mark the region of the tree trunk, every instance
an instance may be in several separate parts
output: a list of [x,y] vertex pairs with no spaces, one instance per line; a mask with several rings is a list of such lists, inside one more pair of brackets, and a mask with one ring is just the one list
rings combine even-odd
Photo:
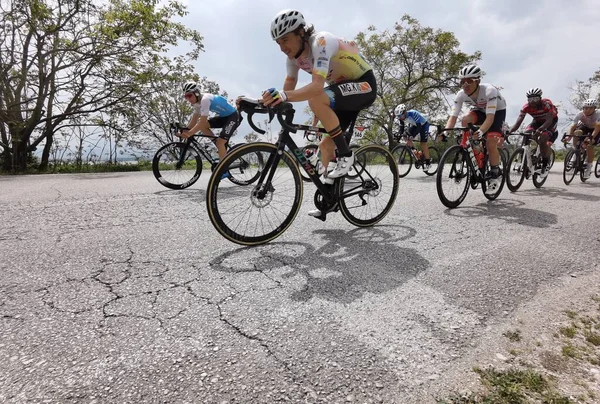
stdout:
[[43,151],[39,168],[39,171],[46,171],[48,167],[49,163],[49,158],[51,153],[51,149],[53,144],[53,136],[46,134],[46,139]]

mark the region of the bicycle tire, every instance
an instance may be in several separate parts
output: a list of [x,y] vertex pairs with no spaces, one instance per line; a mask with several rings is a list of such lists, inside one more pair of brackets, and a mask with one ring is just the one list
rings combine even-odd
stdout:
[[[453,145],[446,150],[440,159],[436,176],[436,188],[438,196],[443,205],[451,209],[459,206],[464,200],[469,191],[472,174],[472,168],[468,161],[469,157],[467,152],[459,145]],[[458,190],[462,185],[462,190],[457,199],[451,199],[443,189],[444,175],[447,174],[450,183],[454,183],[459,185]]]
[[[510,157],[509,162],[507,169],[507,173],[506,184],[508,188],[511,192],[515,192],[519,189],[523,182],[525,178],[526,174],[528,170],[528,165],[524,163],[524,150],[521,146],[514,151]],[[518,174],[514,176],[510,175],[514,173]]]
[[599,156],[596,162],[595,167],[594,173],[596,178],[600,178],[600,156]]
[[[353,178],[345,177],[341,179],[339,188],[341,193],[339,207],[344,218],[350,223],[358,227],[366,227],[374,225],[383,219],[390,211],[396,201],[399,185],[399,178],[394,158],[387,148],[376,145],[366,145],[358,149],[355,161],[357,168],[357,175]],[[348,193],[352,196],[343,196]]]
[[434,176],[437,172],[438,167],[439,163],[439,152],[436,146],[430,146],[428,147],[429,151],[431,163],[430,166],[427,170],[424,170],[425,174],[429,176]]
[[555,160],[555,150],[552,148],[550,148],[550,153],[551,155],[549,160],[547,169],[548,171],[553,167]]
[[[276,144],[258,142],[241,146],[226,156],[213,173],[208,183],[206,200],[209,219],[219,234],[234,243],[247,246],[264,244],[283,234],[295,219],[302,203],[303,186],[298,165],[294,157],[286,150],[280,155]],[[228,171],[230,165],[239,159],[248,159],[259,154],[264,162],[259,180],[251,187],[232,187],[222,180],[222,175]],[[276,157],[280,158],[278,166],[273,164]],[[258,195],[260,190],[264,191],[263,198]],[[267,183],[267,179],[271,174],[273,178]],[[253,175],[248,168],[248,176]],[[257,162],[255,170],[259,169]]]
[[[494,200],[498,198],[502,191],[506,181],[506,175],[507,169],[506,171],[507,164],[504,153],[500,153],[500,164],[501,164],[500,168],[501,182],[495,194],[489,195],[486,193],[487,187],[487,181],[482,181],[482,190],[485,197],[489,200]],[[487,173],[491,168],[489,161],[489,155],[485,157],[484,164],[485,170],[484,177],[487,177]]]
[[[196,149],[192,146],[182,142],[173,142],[165,145],[158,149],[153,158],[152,163],[152,171],[157,181],[162,185],[171,189],[184,189],[192,185],[199,179],[202,172],[203,165],[201,156]],[[185,158],[184,167],[188,166],[189,169],[176,168],[181,155],[186,146],[188,147]],[[167,157],[167,160],[163,161],[163,156]],[[189,161],[189,158],[193,158],[194,162]],[[193,163],[196,167],[191,167]]]
[[394,158],[395,163],[397,167],[398,174],[400,178],[403,178],[410,173],[413,165],[413,158],[412,154],[410,150],[407,146],[403,145],[398,145],[393,148],[391,153]]
[[[537,171],[542,169],[543,165],[542,161],[539,159],[537,161],[537,167],[534,168],[534,173],[532,179],[534,186],[539,189],[543,186],[546,181],[548,177],[549,173],[546,173],[546,176],[543,178],[541,178],[541,175],[537,173]],[[549,170],[548,166],[545,170]]]
[[[318,145],[314,144],[308,144],[303,147],[302,150],[304,152],[305,156],[307,159],[313,155],[313,153],[318,153]],[[302,180],[306,182],[310,182],[312,181],[310,177],[301,169],[299,169],[301,176]],[[309,152],[311,153],[306,153]]]
[[575,149],[572,149],[567,152],[564,162],[563,175],[563,180],[566,185],[569,185],[572,181],[577,172],[579,165],[578,156],[575,152]]

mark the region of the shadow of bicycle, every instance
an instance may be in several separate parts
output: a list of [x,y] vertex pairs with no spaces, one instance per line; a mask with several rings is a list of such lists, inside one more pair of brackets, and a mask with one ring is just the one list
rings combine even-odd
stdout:
[[202,201],[206,201],[206,191],[202,189],[192,189],[189,188],[185,189],[176,190],[170,189],[159,191],[154,192],[154,195],[163,196],[170,196],[179,198],[184,199],[193,199],[197,202],[198,200]]
[[543,187],[539,189],[534,188],[530,189],[518,190],[514,195],[519,195],[528,196],[558,198],[567,200],[578,201],[600,201],[600,197],[595,195],[586,194],[567,191],[567,190],[563,188],[549,187]]
[[280,242],[252,248],[245,247],[221,255],[210,262],[211,268],[224,272],[237,273],[258,271],[274,279],[284,287],[290,288],[290,298],[295,301],[304,302],[314,297],[346,304],[360,299],[367,293],[380,294],[397,288],[430,267],[430,263],[413,249],[402,247],[397,244],[416,235],[416,230],[405,226],[387,226],[384,231],[379,225],[378,228],[344,230],[324,229],[313,232],[326,241],[321,247],[314,247],[311,243],[297,242]]
[[496,200],[492,202],[482,203],[475,206],[461,207],[454,209],[448,209],[443,212],[448,215],[467,219],[472,218],[478,218],[482,216],[489,217],[502,220],[510,224],[516,224],[536,228],[546,228],[558,223],[558,219],[557,215],[536,209],[523,208],[526,202],[511,200]]

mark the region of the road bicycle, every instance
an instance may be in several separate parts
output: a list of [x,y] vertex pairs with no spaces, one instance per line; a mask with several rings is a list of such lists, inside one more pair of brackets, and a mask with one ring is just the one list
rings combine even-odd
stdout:
[[[541,148],[534,138],[534,132],[518,132],[509,134],[522,137],[521,146],[516,149],[511,155],[509,159],[507,174],[506,184],[511,192],[516,192],[520,187],[525,179],[532,179],[533,183],[536,188],[541,188],[547,179],[547,176],[541,178],[541,171],[544,169],[541,155]],[[550,170],[550,164],[545,169]]]
[[[188,138],[169,143],[161,147],[155,154],[152,161],[152,167],[153,173],[158,182],[169,189],[184,189],[192,185],[199,179],[203,169],[203,159],[207,161],[212,172],[219,163],[217,148],[214,142],[215,138],[208,135],[196,134]],[[228,180],[237,185],[249,185],[259,177],[257,173],[254,178],[241,177],[247,165],[246,161],[240,160],[237,166],[232,166],[227,174]],[[169,124],[170,135],[179,137],[186,127],[177,122]],[[229,151],[240,145],[230,146],[228,141],[226,147]]]
[[[488,200],[494,200],[501,194],[505,181],[505,168],[507,164],[503,153],[499,153],[500,157],[500,184],[496,192],[490,195],[486,194],[488,182],[491,178],[489,158],[485,140],[486,134],[481,140],[473,138],[474,134],[479,128],[470,123],[467,127],[459,128],[449,128],[443,129],[439,126],[437,133],[441,134],[446,131],[458,130],[463,131],[460,143],[449,147],[441,156],[436,178],[436,188],[440,200],[447,208],[456,208],[463,202],[470,188],[475,189],[481,184],[484,195]],[[481,150],[472,148],[481,146]],[[454,193],[452,187],[457,188]]]
[[[300,175],[300,167],[306,172],[317,188],[313,198],[315,206],[322,212],[318,218],[325,221],[327,213],[339,211],[348,222],[358,227],[372,226],[383,219],[390,211],[396,199],[399,183],[396,166],[390,152],[381,146],[367,145],[357,150],[354,167],[357,174],[355,178],[337,177],[331,185],[323,183],[314,165],[306,158],[302,147],[297,146],[290,134],[305,127],[293,123],[295,111],[290,103],[282,103],[274,107],[265,107],[256,100],[244,97],[239,100],[239,110],[248,114],[248,122],[255,131],[260,132],[252,120],[254,113],[267,113],[271,120],[276,115],[282,127],[275,144],[262,142],[242,145],[229,153],[216,168],[209,181],[206,199],[208,215],[212,224],[221,235],[234,243],[251,246],[269,242],[284,233],[294,220],[300,209],[303,198],[303,182]],[[258,174],[259,178],[251,187],[234,187],[222,179],[222,174],[228,171],[230,166],[242,159],[251,161],[257,155],[261,155],[265,163]],[[257,175],[249,170],[244,175]],[[249,166],[258,168],[258,163]],[[314,128],[323,133],[324,129]]]
[[[587,148],[589,140],[591,140],[591,133],[587,134],[584,134],[580,131],[575,131],[575,133],[569,136],[565,133],[561,139],[565,146],[567,142],[566,138],[574,137],[579,139],[576,146],[572,148],[570,148],[565,157],[563,172],[563,180],[566,185],[570,184],[579,171],[581,181],[584,182],[587,180],[584,176],[587,165]],[[594,172],[596,177],[600,178],[598,163],[597,161]]]
[[[437,171],[440,155],[437,147],[432,145],[428,146],[431,161],[429,165],[425,165],[424,155],[422,151],[408,145],[408,135],[405,133],[401,134],[397,132],[393,134],[394,139],[397,144],[391,151],[394,158],[398,165],[398,171],[401,178],[405,177],[411,171],[413,164],[416,169],[422,168],[424,173],[429,176],[435,175]],[[434,141],[435,141],[436,137],[433,133],[428,133],[428,139]]]

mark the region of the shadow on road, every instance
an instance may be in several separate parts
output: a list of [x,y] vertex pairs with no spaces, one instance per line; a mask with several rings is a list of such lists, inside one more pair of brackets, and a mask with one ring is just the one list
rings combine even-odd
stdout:
[[447,209],[443,212],[449,216],[468,218],[479,218],[483,216],[504,220],[507,223],[512,223],[537,228],[546,228],[558,223],[557,215],[536,209],[532,209],[521,207],[526,204],[522,201],[508,200],[497,200],[479,204],[475,206],[461,207],[454,209]]
[[[567,200],[578,201],[591,201],[593,202],[600,201],[600,197],[595,195],[585,194],[581,193],[571,192],[563,188],[547,187],[543,187],[539,189],[534,188],[532,189],[520,189],[514,194],[526,196],[558,198]],[[586,186],[591,184],[585,183]]]
[[[324,229],[313,232],[320,238],[315,238],[314,243],[302,242],[277,242],[258,247],[246,247],[222,254],[211,261],[211,268],[230,273],[257,271],[275,279],[280,276],[279,282],[284,285],[293,278],[301,277],[300,286],[291,288],[291,299],[295,301],[307,301],[314,297],[341,303],[350,303],[362,298],[366,293],[380,294],[397,288],[431,266],[415,249],[400,247],[397,243],[415,236],[416,230],[405,226],[379,226],[375,228],[346,230],[333,229]],[[234,264],[238,261],[233,256],[253,251],[247,258],[244,254],[244,268]],[[326,241],[321,245],[320,240]]]

